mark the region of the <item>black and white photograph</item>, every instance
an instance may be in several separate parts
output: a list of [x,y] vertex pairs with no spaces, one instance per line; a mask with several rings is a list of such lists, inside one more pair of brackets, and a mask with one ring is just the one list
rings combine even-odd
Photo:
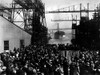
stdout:
[[0,0],[0,75],[100,75],[100,0]]

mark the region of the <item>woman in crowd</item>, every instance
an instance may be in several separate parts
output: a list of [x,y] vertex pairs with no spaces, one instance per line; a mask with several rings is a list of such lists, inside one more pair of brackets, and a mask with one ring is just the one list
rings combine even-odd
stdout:
[[[51,44],[43,45],[38,44],[36,45],[32,45],[19,49],[14,49],[13,52],[3,53],[1,53],[0,58],[1,56],[0,64],[4,64],[2,66],[3,68],[0,67],[1,73],[0,71],[0,75],[2,74],[3,75],[3,74],[10,75],[89,75],[91,72],[91,75],[100,74],[99,71],[100,67],[99,63],[100,65],[100,57],[99,50],[95,51],[91,51],[87,50],[83,47],[82,48],[78,46],[72,45],[67,45],[69,44],[65,45],[64,44],[54,45],[56,44],[50,45]],[[79,50],[79,56],[77,53],[77,56],[73,55],[71,55],[71,57],[70,61],[71,61],[69,64],[69,59],[68,59],[61,54],[61,50],[72,50],[74,55],[76,50]]]

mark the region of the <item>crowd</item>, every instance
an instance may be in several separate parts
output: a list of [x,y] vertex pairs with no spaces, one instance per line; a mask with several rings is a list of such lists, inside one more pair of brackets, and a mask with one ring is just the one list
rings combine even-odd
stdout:
[[[82,48],[76,45],[68,45],[70,44],[62,45],[64,44],[57,45],[53,44],[53,45],[48,44],[46,45],[32,45],[18,49],[14,48],[14,50],[13,51],[5,52],[0,54],[0,75],[100,75],[100,55],[99,50],[88,50],[83,47]],[[68,58],[63,56],[61,53],[62,50],[75,50],[79,51],[79,56],[71,56],[71,62],[70,64]]]

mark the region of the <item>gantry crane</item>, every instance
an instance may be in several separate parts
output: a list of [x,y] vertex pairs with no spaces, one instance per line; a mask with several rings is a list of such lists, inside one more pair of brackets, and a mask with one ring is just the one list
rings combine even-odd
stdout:
[[[82,4],[80,4],[80,9],[78,10],[77,11],[73,5],[73,10],[68,9],[70,10],[62,10],[58,9],[60,10],[50,11],[45,11],[45,7],[43,3],[42,4],[41,0],[13,0],[12,5],[11,7],[0,8],[0,11],[7,11],[8,13],[8,10],[11,15],[7,18],[12,22],[15,23],[19,23],[17,24],[21,23],[20,27],[22,25],[23,28],[28,31],[31,31],[32,25],[31,26],[32,22],[31,24],[32,20],[32,16],[34,16],[34,14],[41,16],[41,22],[44,26],[44,21],[46,26],[45,18],[45,14],[54,13],[80,13],[80,18],[83,12],[86,12],[88,17],[89,17],[89,12],[93,12],[96,10],[89,10],[89,2],[87,5],[87,9],[82,9]],[[62,20],[58,19],[60,20],[54,20],[55,22],[60,21],[75,21],[73,19],[67,20]],[[19,16],[23,19],[21,20],[16,20],[17,16]],[[78,19],[77,21],[79,21]]]
[[0,15],[4,17],[5,17],[4,13],[5,11],[7,15],[6,18],[10,21],[14,23],[19,25],[20,27],[24,28],[27,32],[32,33],[32,23],[33,17],[37,16],[36,15],[40,17],[40,22],[41,20],[42,25],[46,25],[44,24],[45,22],[45,8],[43,7],[45,7],[41,0],[13,0],[11,6],[9,7],[3,7],[3,5],[0,9],[0,11],[4,12]]
[[[77,21],[80,21],[81,19],[82,13],[85,12],[87,13],[88,20],[89,18],[89,12],[94,12],[94,10],[89,10],[89,3],[87,3],[87,8],[82,9],[82,4],[78,5],[80,6],[78,10],[74,8],[76,7],[73,5],[72,7],[72,11],[69,6],[68,9],[66,11],[64,10],[66,7],[65,8],[57,9],[56,11],[52,11],[46,12],[47,14],[50,13],[73,13],[71,14],[76,13],[80,14],[80,18],[78,20],[77,18],[77,14],[75,19],[73,16],[74,15],[71,15],[72,19],[60,19],[50,20],[53,22],[58,22],[71,21],[72,23],[72,28],[64,28],[65,29],[60,28],[63,30],[67,29],[65,30],[71,30],[72,29],[73,32],[75,29],[74,30],[75,26],[73,25],[77,25]],[[55,30],[55,29],[51,29],[54,30]],[[57,10],[58,10],[58,11],[57,12]],[[56,30],[57,30],[58,29],[56,29]]]

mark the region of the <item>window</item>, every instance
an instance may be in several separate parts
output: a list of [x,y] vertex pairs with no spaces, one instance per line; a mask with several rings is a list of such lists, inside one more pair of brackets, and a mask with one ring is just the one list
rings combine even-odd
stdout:
[[9,41],[7,40],[5,41],[4,42],[4,50],[9,50]]
[[20,40],[20,48],[24,47],[24,40]]

